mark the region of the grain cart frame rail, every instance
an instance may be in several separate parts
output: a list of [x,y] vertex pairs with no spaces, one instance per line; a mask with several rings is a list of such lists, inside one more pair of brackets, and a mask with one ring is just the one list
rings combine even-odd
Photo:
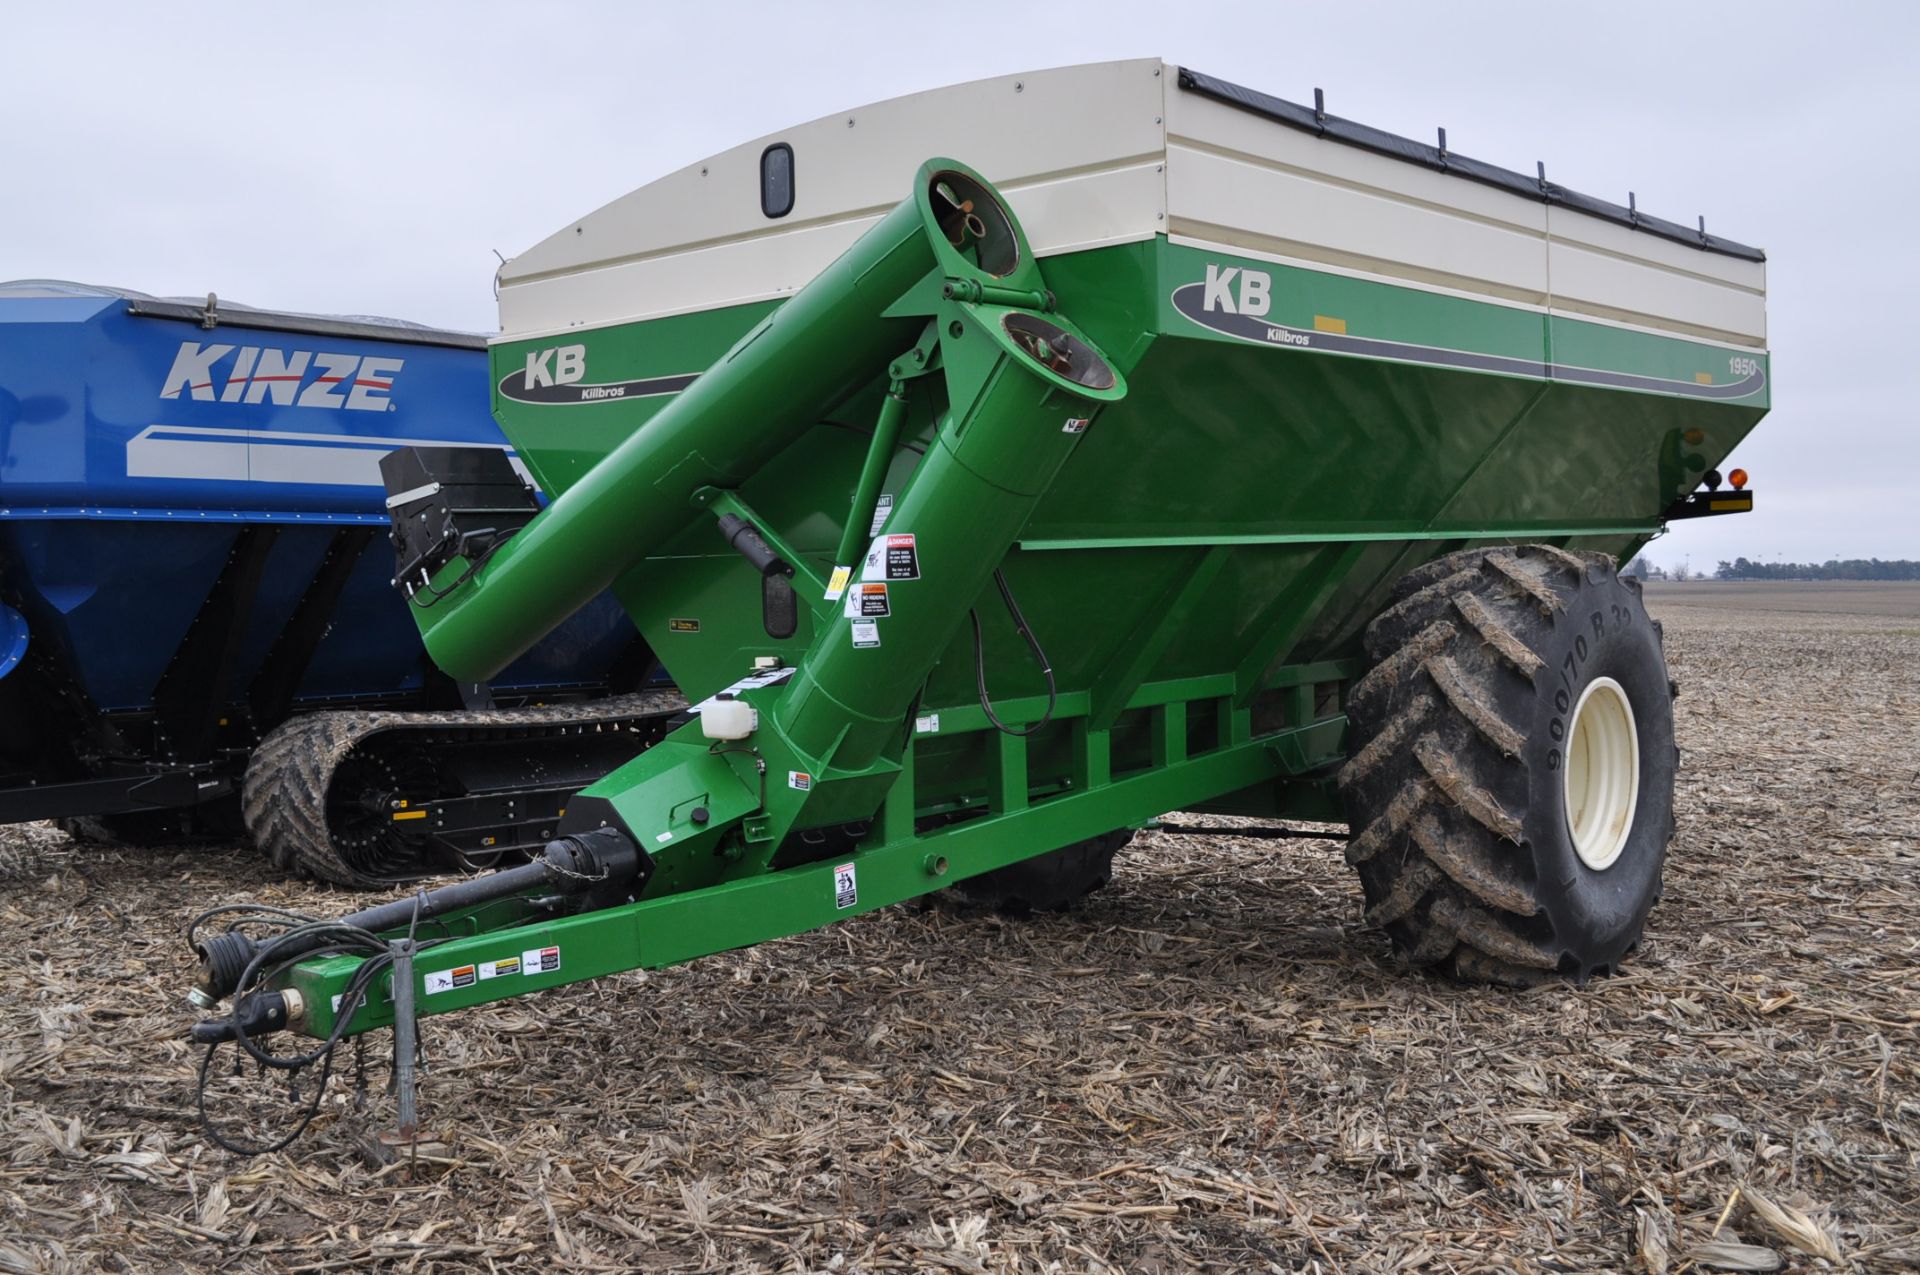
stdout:
[[[1414,963],[1507,983],[1610,969],[1640,936],[1671,832],[1672,716],[1657,629],[1617,569],[1701,486],[1768,408],[1763,259],[1756,251],[1146,59],[980,81],[833,116],[720,154],[623,197],[504,265],[493,364],[496,414],[554,503],[507,540],[411,557],[406,586],[430,653],[453,677],[482,679],[609,586],[694,704],[685,723],[572,800],[541,861],[345,918],[331,930],[227,931],[201,941],[201,1004],[235,996],[235,1011],[198,1029],[207,1040],[286,1026],[329,1042],[394,1020],[381,980],[402,970],[401,1020],[788,935],[958,883],[1012,883],[1031,864],[1090,889],[1128,832],[1170,809],[1347,822],[1372,917]],[[397,477],[422,459],[394,457],[395,518],[459,519],[458,500]]]

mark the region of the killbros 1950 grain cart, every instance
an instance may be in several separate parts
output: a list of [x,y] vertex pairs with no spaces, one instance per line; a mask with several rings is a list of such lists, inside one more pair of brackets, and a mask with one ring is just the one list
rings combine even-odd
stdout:
[[1670,841],[1676,752],[1661,635],[1617,566],[1674,518],[1752,506],[1712,470],[1768,410],[1763,254],[1718,237],[1329,115],[1147,59],[988,80],[871,106],[750,143],[669,175],[583,218],[504,266],[492,370],[498,419],[554,502],[508,535],[493,512],[510,484],[495,453],[401,451],[385,460],[405,589],[431,655],[454,678],[483,681],[608,585],[696,707],[685,723],[574,798],[542,859],[322,925],[202,932],[197,1002],[234,1008],[196,1030],[207,1041],[291,1027],[323,1042],[393,1024],[404,1064],[414,1017],[792,934],[958,883],[990,898],[1053,907],[1099,884],[1132,829],[1171,809],[1347,821],[1370,916],[1414,964],[1506,983],[1611,969],[1640,938]]

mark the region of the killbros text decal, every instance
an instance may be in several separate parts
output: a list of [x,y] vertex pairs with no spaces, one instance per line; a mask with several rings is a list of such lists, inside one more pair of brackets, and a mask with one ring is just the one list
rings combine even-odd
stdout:
[[1366,337],[1281,324],[1269,317],[1276,296],[1269,272],[1209,262],[1203,279],[1176,287],[1170,298],[1175,311],[1194,323],[1227,336],[1259,344],[1494,373],[1710,399],[1742,399],[1757,393],[1766,385],[1766,371],[1756,358],[1729,358],[1727,382],[1673,379]]

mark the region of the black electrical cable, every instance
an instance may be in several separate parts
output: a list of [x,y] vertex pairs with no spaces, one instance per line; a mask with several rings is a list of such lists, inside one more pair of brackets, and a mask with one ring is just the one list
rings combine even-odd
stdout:
[[219,1047],[217,1043],[209,1046],[200,1066],[196,1088],[196,1104],[199,1122],[203,1135],[216,1145],[231,1153],[247,1157],[254,1157],[283,1150],[302,1136],[318,1113],[323,1100],[332,1065],[331,1052],[325,1058],[312,1101],[308,1105],[300,1120],[287,1135],[272,1143],[248,1144],[231,1140],[219,1131],[206,1110],[206,1091],[212,1061]]
[[[334,1031],[315,1053],[322,1065],[313,1096],[298,1122],[284,1137],[270,1143],[248,1144],[228,1137],[220,1131],[207,1109],[207,1088],[213,1060],[222,1042],[209,1044],[198,1072],[195,1095],[196,1112],[202,1132],[214,1144],[231,1153],[247,1157],[269,1154],[286,1148],[302,1135],[319,1112],[331,1074],[334,1049],[344,1036],[344,1025],[363,1001],[366,984],[371,983],[372,973],[366,969],[376,963],[368,960],[356,974],[340,1001],[347,1012],[337,1016]],[[265,1058],[265,1065],[282,1066],[285,1061],[262,1055],[235,1019],[235,1038],[246,1051]]]
[[1057,689],[1055,675],[1043,649],[1025,619],[1001,570],[995,568],[993,578],[1017,630],[1025,640],[1046,681],[1048,700],[1047,708],[1040,719],[1024,729],[1009,728],[995,713],[987,687],[984,649],[981,624],[976,610],[970,609],[969,616],[973,631],[978,697],[987,719],[998,731],[1015,737],[1029,737],[1037,733],[1051,722],[1057,706]]
[[[281,932],[260,946],[238,980],[231,999],[236,1009],[231,1017],[234,1041],[263,1067],[294,1072],[318,1062],[321,1068],[313,1098],[292,1131],[276,1142],[250,1145],[227,1137],[215,1125],[205,1105],[212,1060],[222,1042],[210,1043],[198,1073],[195,1101],[200,1127],[209,1140],[231,1153],[252,1157],[284,1149],[299,1137],[318,1114],[331,1073],[334,1052],[346,1035],[346,1026],[362,1003],[375,978],[392,964],[393,958],[386,942],[368,930],[338,922],[309,920],[283,909],[247,904],[212,909],[195,918],[188,926],[190,936],[213,915],[240,914],[235,927],[251,919],[282,925]],[[344,988],[331,1032],[319,1045],[303,1054],[275,1055],[265,1050],[244,1029],[237,1010],[244,997],[288,968],[316,957],[358,953],[364,958]],[[311,939],[329,935],[334,941],[311,945]],[[297,943],[299,948],[291,956],[280,955]],[[419,944],[423,950],[436,944],[434,940]],[[305,923],[286,924],[296,918]],[[416,932],[410,925],[409,938]]]
[[287,923],[312,924],[319,920],[309,915],[270,905],[251,903],[223,905],[208,909],[192,919],[186,927],[186,936],[190,947],[197,947],[197,934],[200,926],[217,916],[240,913],[239,918],[229,924],[226,929],[232,931],[251,923],[270,924],[277,923],[284,929]]
[[411,597],[416,597],[420,591],[431,595],[431,600],[415,602],[419,609],[430,608],[451,594],[467,581],[472,578],[511,537],[501,537],[491,542],[478,556],[470,560],[461,574],[443,589],[437,588],[429,581],[424,580]]

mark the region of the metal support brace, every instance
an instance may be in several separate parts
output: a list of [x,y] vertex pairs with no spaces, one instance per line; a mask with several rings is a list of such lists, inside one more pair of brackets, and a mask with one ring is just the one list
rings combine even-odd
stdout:
[[1188,755],[1187,703],[1183,701],[1156,706],[1150,712],[1152,733],[1151,744],[1152,763],[1156,768],[1177,765],[1185,761]]
[[370,526],[352,526],[335,531],[306,589],[269,649],[249,688],[248,699],[255,730],[264,731],[284,720],[316,650],[328,632],[340,596],[376,531]]
[[995,759],[993,768],[994,786],[989,807],[994,814],[1006,814],[1024,809],[1029,805],[1028,740],[1026,736],[995,731]]
[[896,844],[911,841],[915,835],[916,795],[916,744],[910,739],[901,755],[899,773],[884,799],[879,824],[881,844]]
[[1134,631],[1120,646],[1099,676],[1093,679],[1089,715],[1093,729],[1109,729],[1181,628],[1189,622],[1199,600],[1213,583],[1233,551],[1227,546],[1217,545],[1189,556],[1179,573],[1164,592],[1153,612],[1161,617],[1157,624]]
[[176,648],[153,693],[154,708],[169,760],[197,760],[210,754],[223,712],[228,704],[234,676],[266,564],[281,531],[277,525],[250,524],[238,530],[223,567]]
[[1094,729],[1086,717],[1079,717],[1072,720],[1073,771],[1072,786],[1079,791],[1086,791],[1104,786],[1111,782],[1111,736],[1107,731]]
[[1266,672],[1284,661],[1304,634],[1308,624],[1322,615],[1328,598],[1346,579],[1348,573],[1368,547],[1361,543],[1333,543],[1322,549],[1289,587],[1276,597],[1254,626],[1263,630],[1236,672],[1235,707],[1246,708],[1264,684]]
[[418,1039],[414,969],[415,942],[410,938],[390,940],[388,947],[393,959],[391,974],[393,1017],[393,1081],[396,1095],[398,1135],[402,1142],[412,1142],[417,1135],[418,1123],[416,1107],[416,1062]]
[[886,392],[834,561],[837,566],[851,567],[865,548],[869,539],[880,490],[898,447],[899,436],[906,411],[905,382],[895,377]]

